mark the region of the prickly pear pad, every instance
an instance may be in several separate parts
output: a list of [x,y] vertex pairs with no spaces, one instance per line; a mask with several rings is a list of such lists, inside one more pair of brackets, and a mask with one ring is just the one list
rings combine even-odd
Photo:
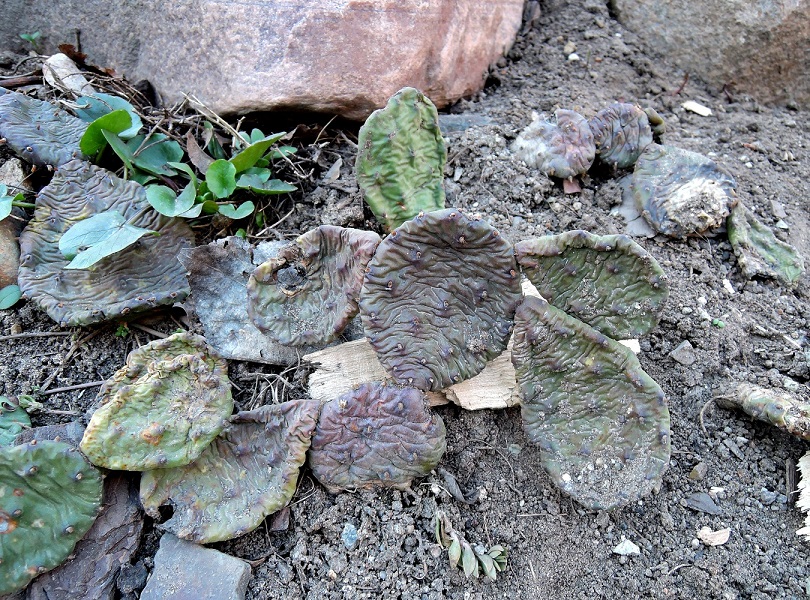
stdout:
[[430,100],[415,88],[404,88],[390,98],[385,108],[373,112],[359,131],[356,176],[367,202],[378,220],[391,230],[422,211],[430,211],[444,208],[443,173],[447,155],[445,144],[440,131],[437,110]]
[[631,351],[585,324],[571,317],[539,298],[527,297],[516,312],[513,354],[513,361],[523,397],[522,414],[525,429],[530,440],[539,445],[544,467],[558,486],[589,509],[606,510],[633,502],[659,485],[670,458],[669,415],[663,391],[642,369]]
[[406,489],[413,478],[426,475],[438,464],[446,448],[445,427],[440,417],[430,412],[424,393],[417,389],[378,382],[361,385],[356,389],[324,404],[312,442],[308,461],[315,477],[332,493],[377,485]]
[[59,565],[71,554],[75,545],[90,528],[100,507],[102,494],[102,477],[100,472],[89,464],[75,448],[61,442],[44,441],[0,449],[0,595],[12,593],[26,586],[34,577]]
[[635,338],[646,334],[656,326],[661,315],[669,292],[665,273],[655,259],[640,246],[625,235],[597,236],[584,231],[570,231],[562,234],[521,241],[514,246],[517,261],[529,279],[549,303],[615,339]]
[[[180,301],[189,293],[184,268],[176,258],[181,248],[194,246],[194,236],[188,225],[181,220],[162,216],[149,207],[143,187],[135,182],[122,180],[104,169],[77,160],[67,163],[58,170],[49,184],[38,193],[34,216],[20,236],[21,256],[19,274],[19,285],[26,296],[34,300],[53,319],[64,326],[82,326]],[[58,244],[61,237],[74,223],[108,210],[117,210],[134,225],[159,232],[159,236],[147,235],[133,245],[101,261],[88,270],[65,270],[68,262],[59,250]]]
[[373,232],[325,225],[306,233],[280,251],[278,256],[260,265],[250,277],[247,286],[249,315],[256,326],[279,343],[286,345],[324,345],[335,339],[358,312],[357,303],[366,267],[380,241],[379,236]]
[[593,133],[597,156],[602,162],[620,168],[627,168],[634,164],[643,150],[653,141],[652,131],[647,114],[638,106],[627,103],[615,103],[599,111],[589,122],[589,127]]
[[183,467],[143,472],[141,483],[141,501],[148,515],[158,516],[160,506],[167,503],[174,504],[174,515],[161,526],[179,537],[199,543],[208,543],[229,539],[245,534],[260,525],[264,518],[286,506],[295,492],[299,469],[304,463],[320,407],[318,401],[299,400],[261,407],[252,411],[238,413],[231,418],[231,426],[208,447],[196,461]]
[[136,471],[181,466],[195,460],[225,426],[233,408],[226,361],[212,356],[203,338],[187,333],[180,333],[151,343],[130,353],[126,366],[119,370],[100,390],[99,395],[102,405],[92,416],[81,443],[81,449],[94,464],[110,469]]
[[504,350],[511,332],[513,315],[522,295],[512,246],[482,219],[469,217],[457,209],[445,209],[419,215],[398,228],[382,241],[369,265],[360,300],[361,315],[365,331],[382,364],[397,382],[424,390],[438,390],[474,376],[491,360]]
[[58,167],[76,158],[86,158],[80,150],[79,143],[88,126],[85,122],[66,113],[50,103],[38,100],[16,92],[0,93],[0,138],[5,138],[9,146],[24,160],[39,167],[49,166]]
[[561,178],[570,178],[586,173],[594,161],[596,149],[593,135],[585,117],[574,111],[559,108],[555,113],[555,123],[539,118],[532,122],[518,137],[512,145],[513,152],[527,164],[535,167],[550,176]]

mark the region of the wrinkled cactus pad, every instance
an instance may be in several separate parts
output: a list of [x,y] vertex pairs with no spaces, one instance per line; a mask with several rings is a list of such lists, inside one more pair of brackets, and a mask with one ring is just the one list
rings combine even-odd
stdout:
[[606,510],[633,502],[659,485],[670,456],[669,415],[663,391],[641,368],[637,359],[630,350],[539,298],[527,297],[516,313],[513,355],[517,378],[523,397],[522,416],[528,438],[539,446],[544,467],[557,485],[576,500],[590,509]]
[[0,138],[4,138],[11,149],[24,160],[39,167],[49,166],[58,167],[76,158],[86,158],[80,150],[79,143],[88,126],[85,122],[66,113],[50,103],[34,99],[16,92],[0,93]]
[[429,411],[425,394],[418,389],[377,382],[365,384],[323,405],[309,454],[309,463],[315,477],[332,493],[377,485],[403,489],[409,487],[411,479],[428,474],[439,462],[446,448],[445,427],[441,418]]
[[803,401],[784,391],[771,390],[747,383],[739,383],[721,395],[715,396],[715,402],[722,407],[741,410],[752,417],[768,423],[810,442],[810,403]]
[[179,537],[199,543],[208,543],[229,539],[245,534],[260,525],[264,518],[286,506],[295,492],[299,470],[305,461],[320,407],[316,400],[298,400],[238,413],[232,417],[230,426],[192,464],[172,469],[159,469],[143,473],[141,480],[141,501],[147,513],[157,518],[160,505],[171,503],[174,507],[173,517],[160,526]]
[[440,131],[437,110],[430,100],[415,88],[404,88],[392,96],[384,108],[373,112],[359,131],[356,170],[357,181],[365,196],[367,202],[378,220],[390,230],[423,211],[430,211],[444,208],[443,172],[447,155],[445,144]]
[[574,111],[559,109],[555,112],[555,123],[545,120],[542,116],[531,123],[518,137],[513,144],[512,151],[527,164],[535,167],[550,176],[566,179],[586,173],[594,161],[596,150],[593,134],[586,118]]
[[4,396],[0,396],[0,447],[12,445],[16,437],[25,429],[31,427],[31,422],[28,413],[15,402]]
[[204,339],[189,333],[179,333],[164,339],[154,341],[130,353],[126,364],[100,389],[99,398],[102,404],[94,413],[85,431],[80,448],[94,464],[110,469],[135,471],[182,466],[196,459],[225,426],[233,408],[226,361],[211,355]]
[[324,225],[302,235],[293,243],[280,250],[277,256],[260,265],[252,274],[247,285],[249,315],[256,326],[279,343],[286,345],[324,345],[335,339],[358,312],[358,299],[366,267],[380,241],[379,236],[374,232]]
[[597,155],[602,162],[620,168],[627,168],[634,164],[643,150],[653,141],[653,134],[647,114],[638,106],[627,103],[615,103],[599,111],[599,112],[589,120],[589,125],[594,137]]
[[774,278],[789,286],[795,285],[805,271],[804,260],[794,247],[776,238],[771,229],[757,219],[751,211],[740,202],[732,210],[727,222],[728,238],[734,250],[739,265],[746,277],[751,278],[757,276]]
[[657,325],[669,292],[666,276],[657,261],[638,244],[625,235],[597,236],[584,231],[570,231],[560,235],[548,236],[522,241],[515,245],[515,256],[529,279],[548,302],[614,339],[636,338],[647,333]]
[[[188,225],[181,220],[164,217],[151,209],[146,199],[144,188],[135,182],[122,180],[106,170],[82,161],[71,161],[60,168],[51,181],[37,196],[34,216],[20,236],[21,256],[19,284],[26,297],[33,299],[53,319],[64,326],[83,326],[182,300],[188,292],[184,269],[176,258],[180,249],[194,246],[194,236]],[[136,226],[156,231],[160,234],[144,236],[131,246],[102,260],[88,270],[64,270],[68,263],[58,247],[60,238],[74,223],[108,210],[116,210]]]
[[61,564],[71,553],[75,545],[90,528],[102,503],[102,477],[100,472],[87,463],[78,451],[65,443],[49,441],[43,442],[0,448],[0,594],[8,594],[24,587],[36,576]]
[[654,144],[648,145],[637,160],[631,183],[631,191],[638,210],[655,230],[672,237],[681,238],[706,232],[723,224],[732,206],[736,201],[735,180],[712,160],[700,154],[671,146]]
[[382,364],[398,383],[433,392],[476,375],[491,360],[505,349],[511,330],[514,311],[522,296],[512,246],[498,232],[481,219],[469,217],[457,209],[446,209],[424,214],[406,222],[382,241],[368,267],[360,302],[361,317],[367,335]]

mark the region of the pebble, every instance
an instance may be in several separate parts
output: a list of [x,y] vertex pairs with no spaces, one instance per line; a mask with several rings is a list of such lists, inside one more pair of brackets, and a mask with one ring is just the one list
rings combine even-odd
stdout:
[[782,384],[785,389],[792,392],[798,392],[800,389],[800,384],[794,380],[788,377],[785,377]]
[[341,539],[345,547],[349,550],[353,550],[357,546],[358,540],[358,532],[355,526],[350,523],[346,523],[344,527],[343,531],[341,535]]
[[688,340],[685,340],[669,353],[669,356],[677,362],[686,366],[696,363],[697,357],[693,347]]
[[619,555],[623,557],[630,555],[640,555],[640,548],[634,543],[626,538],[622,537],[622,541],[616,546],[612,550],[612,552]]
[[693,467],[688,476],[690,480],[691,479],[697,481],[702,481],[705,477],[707,473],[708,469],[707,463],[700,462]]
[[744,454],[737,444],[733,440],[726,438],[728,439],[723,440],[723,444],[728,448],[731,453],[739,459],[742,460],[744,459]]
[[696,492],[686,498],[685,503],[687,507],[693,510],[714,515],[719,515],[724,514],[722,510],[709,495],[703,492]]
[[778,496],[777,492],[772,491],[765,489],[767,488],[762,488],[760,492],[760,501],[765,505],[771,505],[777,500]]

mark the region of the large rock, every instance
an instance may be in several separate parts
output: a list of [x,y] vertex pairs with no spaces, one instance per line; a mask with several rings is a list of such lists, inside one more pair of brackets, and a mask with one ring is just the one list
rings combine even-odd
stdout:
[[691,0],[611,0],[611,4],[620,22],[643,38],[652,50],[685,71],[713,85],[718,91],[728,83],[733,91],[747,93],[763,103],[784,103],[791,102],[810,107],[810,58],[807,53],[810,46],[810,0],[718,0],[711,2],[695,2]]
[[293,2],[286,0],[179,0],[169,3],[147,0],[110,3],[99,0],[4,0],[0,32],[0,46],[20,46],[19,32],[40,30],[47,51],[64,42],[75,43],[77,28],[81,33],[81,47],[93,63],[114,68],[131,79],[149,79],[169,103],[181,99],[184,92],[192,93],[217,112],[228,113],[283,109],[324,111],[360,120],[403,86],[413,86],[424,92],[439,107],[482,89],[489,66],[510,48],[522,18],[523,0],[500,0],[483,6],[475,0],[316,0]]

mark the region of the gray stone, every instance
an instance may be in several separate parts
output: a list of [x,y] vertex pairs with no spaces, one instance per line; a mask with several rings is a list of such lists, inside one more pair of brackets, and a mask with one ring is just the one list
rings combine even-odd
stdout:
[[51,53],[59,43],[76,43],[76,30],[81,30],[81,46],[91,62],[112,68],[132,80],[149,79],[169,104],[182,99],[183,93],[192,93],[214,110],[223,113],[242,113],[259,110],[300,109],[342,114],[348,118],[362,119],[405,85],[419,88],[441,107],[483,88],[488,70],[509,48],[521,23],[524,0],[501,0],[484,8],[475,0],[379,0],[375,2],[256,0],[179,0],[169,3],[147,0],[110,3],[99,0],[4,0],[0,32],[0,47],[22,47],[19,32],[41,30],[44,48]]
[[697,359],[697,357],[693,347],[689,341],[685,340],[669,353],[669,356],[682,365],[689,366],[695,363]]
[[160,540],[160,545],[156,555],[154,569],[141,595],[141,600],[244,600],[251,573],[250,565],[242,560],[214,550],[180,539],[166,532]]
[[734,84],[730,91],[748,94],[765,103],[794,103],[810,107],[810,62],[806,53],[810,44],[810,0],[764,0],[760,2],[745,0],[719,0],[711,2],[695,2],[691,0],[611,0],[612,7],[620,22],[639,35],[656,54],[693,76],[702,79],[719,91],[728,84]]

